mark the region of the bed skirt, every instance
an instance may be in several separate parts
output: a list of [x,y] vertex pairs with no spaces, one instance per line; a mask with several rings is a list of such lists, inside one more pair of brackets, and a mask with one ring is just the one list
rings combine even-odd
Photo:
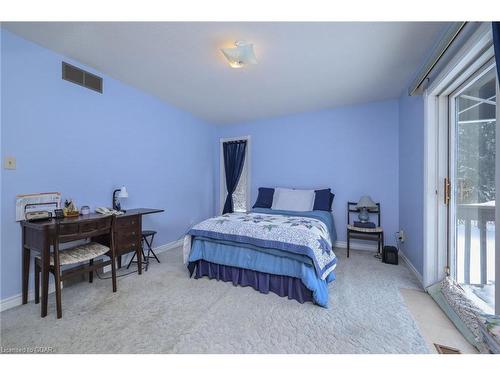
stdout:
[[189,262],[188,267],[191,276],[197,279],[206,276],[210,279],[220,280],[234,283],[232,285],[249,286],[262,293],[266,294],[272,292],[282,297],[288,297],[288,299],[293,299],[301,303],[308,302],[313,302],[313,292],[306,288],[300,279],[294,277],[270,274],[247,269],[213,263],[201,259],[197,261]]

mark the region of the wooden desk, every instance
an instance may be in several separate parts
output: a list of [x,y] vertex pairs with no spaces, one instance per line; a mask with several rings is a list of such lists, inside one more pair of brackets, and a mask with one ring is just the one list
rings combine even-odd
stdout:
[[[47,313],[48,286],[50,255],[50,247],[53,241],[56,219],[37,221],[33,222],[21,221],[22,233],[22,251],[23,255],[22,268],[22,303],[26,304],[28,300],[29,274],[31,250],[37,251],[40,255],[42,267],[42,279],[41,292],[42,296],[41,311],[41,316],[45,317]],[[148,214],[163,212],[165,210],[157,209],[138,208],[127,210],[125,214],[117,216],[114,227],[115,249],[118,259],[119,268],[121,265],[121,256],[131,251],[136,251],[138,262],[138,273],[141,274],[142,268],[141,248],[142,216]],[[77,217],[60,219],[63,223],[75,223],[75,236],[72,240],[87,238],[85,234],[85,229],[92,222],[101,220],[103,215],[94,213],[87,215],[81,215]],[[94,241],[109,245],[109,238],[105,237],[93,238]]]

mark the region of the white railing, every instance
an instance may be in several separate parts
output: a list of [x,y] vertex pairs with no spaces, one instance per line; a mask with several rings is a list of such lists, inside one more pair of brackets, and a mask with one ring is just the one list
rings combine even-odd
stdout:
[[463,222],[465,227],[464,248],[464,284],[470,284],[470,277],[472,230],[472,226],[477,223],[477,226],[479,230],[479,247],[480,281],[481,285],[487,284],[487,226],[488,222],[495,222],[495,201],[478,204],[463,204],[457,205],[457,222]]

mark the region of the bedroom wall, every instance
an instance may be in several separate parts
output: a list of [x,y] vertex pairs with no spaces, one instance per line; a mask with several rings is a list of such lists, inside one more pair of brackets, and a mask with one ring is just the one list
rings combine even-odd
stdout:
[[[2,29],[1,42],[1,108],[1,142],[2,160],[7,154],[17,158],[17,170],[1,170],[1,232],[1,300],[21,293],[21,275],[20,226],[15,221],[15,194],[51,191],[60,191],[64,198],[73,198],[78,205],[110,206],[112,189],[125,184],[130,195],[123,207],[161,207],[167,212],[144,217],[144,227],[159,231],[154,244],[158,246],[179,239],[190,225],[213,215],[213,170],[215,127],[205,123],[189,114],[176,109],[153,97],[104,75],[104,93],[100,94],[70,83],[61,79],[61,56]],[[77,62],[64,58],[68,62],[86,68]],[[100,75],[92,69],[85,68]]]
[[[219,138],[233,137],[250,135],[252,144],[251,177],[251,202],[255,202],[258,186],[278,186],[300,188],[310,188],[331,187],[335,195],[333,209],[337,228],[338,240],[346,241],[346,205],[348,200],[357,201],[361,195],[368,194],[375,200],[381,202],[382,212],[382,223],[385,229],[387,243],[394,244],[394,234],[399,227],[398,127],[399,117],[398,100],[385,101],[292,115],[227,126],[218,127],[217,133]],[[215,180],[216,186],[215,192],[216,208],[220,208],[219,195],[219,160],[217,155]],[[219,154],[218,141],[215,152]]]
[[424,168],[423,164],[424,150],[424,105],[422,96],[409,96],[405,93],[399,99],[399,211],[400,226],[405,232],[406,238],[401,248],[407,258],[421,275],[423,274],[423,178]]

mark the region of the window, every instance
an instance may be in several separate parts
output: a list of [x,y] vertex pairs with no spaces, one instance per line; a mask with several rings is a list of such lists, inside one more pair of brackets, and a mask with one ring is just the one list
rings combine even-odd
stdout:
[[251,144],[249,135],[244,137],[230,138],[220,140],[220,212],[222,212],[227,194],[224,166],[223,147],[223,142],[242,140],[246,140],[247,144],[246,148],[245,159],[242,172],[236,188],[233,194],[233,206],[235,212],[247,212],[250,208],[250,166]]
[[[248,208],[247,205],[247,188],[248,166],[246,159],[245,161],[242,173],[237,186],[233,195],[234,212],[246,212]],[[247,156],[246,154],[245,160]]]
[[497,85],[495,64],[491,62],[473,74],[453,93],[449,97],[450,119],[450,136],[449,145],[450,169],[449,173],[452,186],[450,208],[450,274],[463,288],[471,299],[486,312],[493,313],[495,306],[495,207],[496,187],[495,183],[496,133],[496,91]]

